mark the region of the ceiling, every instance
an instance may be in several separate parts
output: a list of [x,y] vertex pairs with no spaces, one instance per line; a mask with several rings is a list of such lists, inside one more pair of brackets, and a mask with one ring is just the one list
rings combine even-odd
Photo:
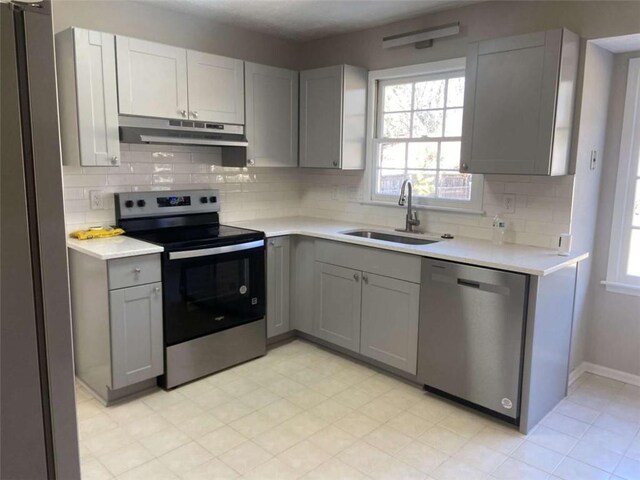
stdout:
[[414,16],[473,3],[482,0],[137,0],[158,7],[209,18],[216,21],[298,41],[305,41],[346,32],[364,29],[414,17]]

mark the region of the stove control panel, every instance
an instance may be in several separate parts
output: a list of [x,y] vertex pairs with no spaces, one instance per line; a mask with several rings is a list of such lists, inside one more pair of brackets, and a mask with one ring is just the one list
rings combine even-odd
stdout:
[[149,191],[145,192],[124,192],[115,194],[116,214],[117,220],[121,219],[143,217],[153,217],[180,214],[212,213],[220,211],[219,198],[219,191],[212,189],[204,190]]

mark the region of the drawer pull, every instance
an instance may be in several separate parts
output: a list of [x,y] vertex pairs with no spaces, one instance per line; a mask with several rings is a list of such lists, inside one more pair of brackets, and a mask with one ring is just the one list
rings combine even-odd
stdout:
[[134,273],[136,274],[140,274],[141,272],[141,268],[137,267],[135,268],[134,269]]

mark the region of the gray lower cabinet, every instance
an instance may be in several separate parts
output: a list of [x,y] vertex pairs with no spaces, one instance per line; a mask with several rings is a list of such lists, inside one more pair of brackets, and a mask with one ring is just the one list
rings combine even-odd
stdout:
[[77,378],[107,404],[157,384],[156,377],[164,373],[161,267],[159,254],[154,254],[104,260],[70,249],[69,260],[75,365]]
[[[392,367],[415,375],[417,366],[419,307],[420,291],[419,284],[408,281],[341,266],[315,261],[316,299],[313,335],[340,347],[348,349]],[[343,247],[356,254],[360,249],[356,247]],[[386,252],[380,252],[383,265]]]
[[314,335],[336,345],[356,352],[360,351],[361,290],[360,279],[360,271],[316,261],[315,265],[316,291],[316,302],[314,328]]
[[270,338],[283,334],[290,330],[290,296],[289,292],[290,278],[290,241],[289,237],[284,236],[268,239],[267,244],[267,337]]
[[412,374],[416,374],[417,362],[420,289],[419,284],[364,272],[362,272],[362,308],[360,353],[366,356]]
[[112,364],[112,387],[116,389],[125,387],[163,374],[162,297],[161,282],[144,285],[113,290],[109,293]]

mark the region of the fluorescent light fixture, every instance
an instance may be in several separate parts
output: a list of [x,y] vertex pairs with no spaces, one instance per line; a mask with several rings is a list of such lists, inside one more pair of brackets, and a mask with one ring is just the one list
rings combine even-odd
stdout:
[[414,44],[417,49],[431,47],[434,39],[446,37],[458,34],[460,31],[460,22],[454,22],[454,23],[433,27],[423,30],[394,35],[383,38],[383,48],[391,48]]

